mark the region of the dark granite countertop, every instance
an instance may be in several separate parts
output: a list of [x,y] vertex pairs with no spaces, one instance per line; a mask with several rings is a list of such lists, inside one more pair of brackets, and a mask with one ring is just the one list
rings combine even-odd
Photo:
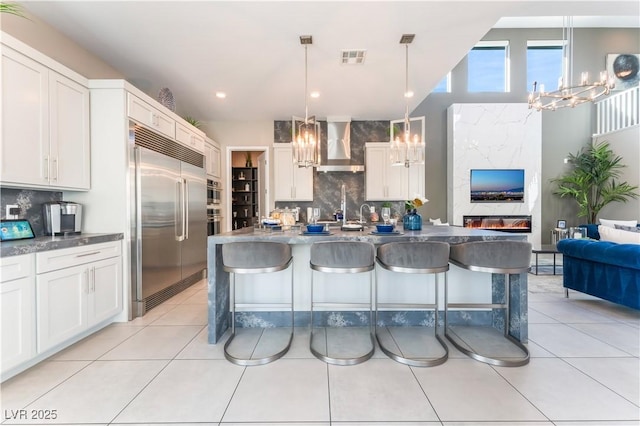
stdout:
[[81,235],[51,237],[53,236],[38,237],[34,239],[11,241],[5,241],[0,244],[0,256],[6,257],[46,251],[80,246],[108,242],[121,240],[125,237],[123,233],[100,234],[90,234],[86,233]]
[[300,231],[275,231],[271,232],[257,231],[251,227],[207,237],[210,244],[222,244],[229,242],[248,240],[259,240],[283,242],[290,244],[310,244],[317,241],[350,240],[370,241],[375,244],[380,244],[397,241],[442,241],[454,244],[471,241],[494,240],[526,240],[526,235],[522,234],[465,228],[458,226],[423,226],[423,230],[415,231],[404,230],[400,227],[397,234],[375,234],[375,227],[367,227],[361,231],[343,231],[339,228],[330,228],[329,234],[308,235]]

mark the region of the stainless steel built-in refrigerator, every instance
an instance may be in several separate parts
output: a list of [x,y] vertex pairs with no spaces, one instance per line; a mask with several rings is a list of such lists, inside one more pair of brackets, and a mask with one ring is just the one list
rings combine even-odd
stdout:
[[132,259],[132,317],[139,316],[201,279],[206,265],[207,222],[206,211],[206,180],[203,155],[145,128],[132,123],[130,130],[131,163],[133,182],[131,181],[133,209],[131,237]]

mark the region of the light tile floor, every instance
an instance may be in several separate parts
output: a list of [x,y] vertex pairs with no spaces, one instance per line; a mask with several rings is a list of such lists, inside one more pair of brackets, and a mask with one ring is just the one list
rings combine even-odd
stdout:
[[[203,280],[137,320],[124,324],[113,324],[1,385],[2,424],[150,425],[249,426],[268,425],[343,426],[368,425],[455,426],[639,425],[640,421],[640,312],[574,292],[565,300],[561,286],[561,276],[529,276],[530,364],[519,368],[494,367],[468,359],[449,344],[450,358],[444,365],[428,368],[413,368],[396,363],[377,350],[372,359],[360,365],[347,367],[330,366],[314,358],[308,350],[309,330],[296,329],[292,348],[284,358],[264,366],[242,368],[224,360],[222,344],[207,344],[206,284]],[[56,420],[13,420],[23,408],[28,415],[56,409]],[[254,329],[235,343],[254,345],[260,340]],[[396,333],[397,341],[411,340]]]

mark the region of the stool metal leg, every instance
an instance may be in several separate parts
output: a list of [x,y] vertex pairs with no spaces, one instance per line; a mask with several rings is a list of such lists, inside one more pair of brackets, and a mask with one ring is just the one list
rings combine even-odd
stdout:
[[[439,284],[438,277],[439,274],[435,274],[435,304],[378,304],[378,285],[376,285],[376,311],[375,334],[378,344],[383,352],[390,358],[397,362],[407,365],[418,367],[429,367],[443,364],[448,358],[448,347],[445,341],[438,333],[438,288]],[[434,330],[434,335],[444,350],[444,355],[438,358],[426,359],[407,358],[394,352],[383,344],[383,342],[378,333],[377,329],[377,325],[378,312],[380,307],[397,307],[399,306],[421,308],[433,308],[435,321]],[[445,271],[445,298],[446,296],[447,274]],[[445,311],[445,325],[446,323],[446,309]]]
[[290,267],[291,289],[291,301],[290,305],[291,315],[291,320],[290,335],[286,346],[281,350],[274,354],[261,358],[249,359],[239,358],[234,356],[229,353],[228,349],[235,337],[235,316],[236,312],[235,295],[235,273],[230,273],[230,312],[232,317],[231,334],[224,346],[224,355],[227,360],[234,364],[242,366],[252,366],[263,365],[274,361],[280,358],[286,354],[290,348],[292,343],[294,331],[294,298],[293,279],[294,275],[293,270],[293,263]]
[[[309,347],[312,354],[317,358],[329,364],[344,366],[356,365],[366,361],[371,358],[375,350],[375,344],[372,324],[373,318],[373,297],[372,293],[373,285],[373,278],[370,271],[370,281],[369,320],[369,334],[371,346],[371,349],[366,353],[356,357],[344,358],[330,357],[328,354],[328,342],[327,340],[326,355],[313,348],[314,336],[313,309],[315,304],[314,299],[314,271],[312,268],[311,273],[311,296],[310,319],[310,342]],[[344,304],[343,305],[348,306],[351,304]]]
[[520,349],[526,355],[522,358],[516,359],[507,359],[495,357],[484,356],[462,346],[448,333],[449,330],[447,322],[448,298],[447,292],[449,292],[445,284],[445,337],[460,351],[466,355],[478,361],[493,365],[505,367],[515,367],[528,364],[530,357],[527,347],[509,334],[510,316],[510,285],[509,280],[510,276],[507,272],[505,275],[505,299],[503,304],[455,304],[456,307],[478,307],[503,308],[505,313],[504,330],[503,329],[504,337]]

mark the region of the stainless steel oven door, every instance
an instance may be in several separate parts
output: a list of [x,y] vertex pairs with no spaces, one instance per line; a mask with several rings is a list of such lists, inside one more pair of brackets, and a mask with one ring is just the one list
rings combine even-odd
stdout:
[[208,236],[212,235],[216,235],[221,233],[221,229],[222,217],[219,213],[220,213],[220,208],[213,208],[209,207],[207,210],[207,234]]
[[221,189],[222,187],[220,182],[211,180],[207,180],[207,204],[221,204]]

